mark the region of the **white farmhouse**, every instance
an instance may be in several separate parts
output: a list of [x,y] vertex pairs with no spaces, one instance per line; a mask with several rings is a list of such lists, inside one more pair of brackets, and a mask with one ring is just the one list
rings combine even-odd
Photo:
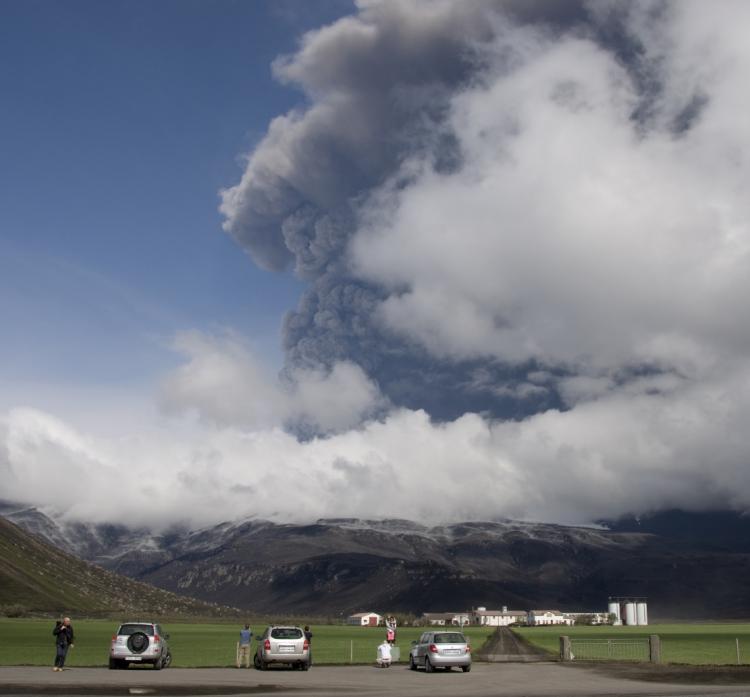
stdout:
[[530,610],[527,614],[527,623],[531,626],[558,625],[563,625],[572,626],[575,622],[575,618],[558,610]]
[[514,624],[524,624],[527,619],[527,612],[510,610],[506,606],[499,610],[488,610],[485,608],[479,608],[472,612],[472,617],[473,623],[483,626],[508,626]]
[[369,626],[373,627],[381,624],[383,619],[381,615],[373,612],[366,612],[362,613],[357,613],[350,615],[347,619],[347,625],[364,626]]

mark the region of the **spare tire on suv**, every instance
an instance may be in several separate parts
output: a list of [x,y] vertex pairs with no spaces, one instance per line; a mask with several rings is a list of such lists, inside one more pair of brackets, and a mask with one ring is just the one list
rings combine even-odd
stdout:
[[110,650],[109,665],[110,669],[121,668],[127,668],[131,663],[140,664],[149,663],[157,670],[170,665],[171,661],[171,654],[168,642],[169,635],[164,632],[160,625],[153,623],[131,622],[122,624],[112,638]]
[[126,644],[128,648],[131,651],[136,654],[141,654],[149,647],[149,637],[141,631],[131,634],[128,638]]

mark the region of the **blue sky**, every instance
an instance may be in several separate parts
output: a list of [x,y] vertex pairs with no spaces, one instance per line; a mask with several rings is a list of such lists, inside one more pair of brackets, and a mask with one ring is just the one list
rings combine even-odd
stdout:
[[148,381],[176,360],[168,345],[176,330],[231,328],[248,337],[269,362],[280,365],[279,326],[283,313],[295,303],[302,287],[293,277],[261,272],[221,229],[217,191],[236,182],[244,166],[241,159],[263,135],[270,119],[302,101],[301,95],[274,82],[269,65],[276,56],[293,50],[304,30],[330,20],[349,3],[144,1],[116,2],[0,1],[0,162],[0,327],[0,382],[5,385],[34,383],[111,384]]

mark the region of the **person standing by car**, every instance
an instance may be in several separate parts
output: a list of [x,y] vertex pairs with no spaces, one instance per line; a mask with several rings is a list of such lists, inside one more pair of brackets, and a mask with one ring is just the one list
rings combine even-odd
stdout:
[[252,632],[249,624],[245,624],[244,629],[240,630],[240,639],[237,645],[237,669],[241,668],[243,663],[247,669],[250,667],[250,648],[252,636]]
[[310,629],[309,625],[305,625],[303,630],[305,638],[308,643],[309,651],[309,665],[312,665],[312,653],[311,642],[313,637],[313,633]]
[[53,631],[56,641],[56,654],[53,671],[61,672],[63,671],[68,649],[74,646],[74,634],[72,625],[69,617],[65,617],[62,621],[57,621]]

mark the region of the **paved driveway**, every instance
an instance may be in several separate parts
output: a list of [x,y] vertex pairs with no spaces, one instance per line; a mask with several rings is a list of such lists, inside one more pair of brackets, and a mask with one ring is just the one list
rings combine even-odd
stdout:
[[663,696],[727,695],[747,697],[750,693],[750,673],[747,686],[700,686],[638,681],[615,676],[585,667],[549,664],[475,664],[471,672],[466,674],[457,671],[432,673],[413,672],[399,665],[386,670],[373,667],[329,667],[315,666],[308,672],[275,669],[264,672],[244,669],[171,669],[155,671],[146,668],[115,671],[99,668],[73,668],[61,673],[38,667],[0,667],[0,695],[154,695],[269,695],[300,694],[366,697],[516,697]]

